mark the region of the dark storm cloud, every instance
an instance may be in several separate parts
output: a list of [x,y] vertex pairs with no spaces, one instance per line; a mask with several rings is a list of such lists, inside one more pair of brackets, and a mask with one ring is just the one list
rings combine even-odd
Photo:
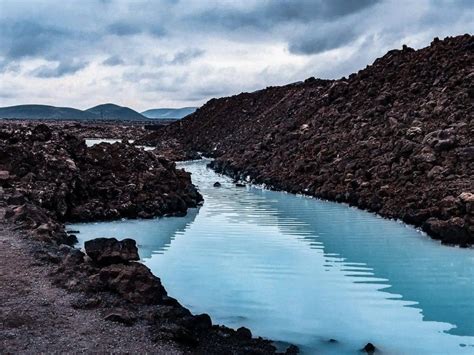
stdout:
[[[230,1],[202,0],[93,0],[60,2],[52,0],[0,0],[0,86],[8,80],[9,87],[20,82],[17,92],[20,98],[23,91],[28,102],[37,92],[46,97],[51,90],[51,98],[56,96],[54,84],[74,85],[76,96],[85,101],[80,95],[92,89],[84,83],[91,83],[99,96],[110,97],[107,85],[95,85],[106,76],[117,78],[117,86],[123,85],[139,99],[145,94],[185,101],[203,101],[212,97],[300,80],[310,76],[334,78],[349,74],[367,65],[390,49],[400,47],[404,42],[417,48],[429,44],[432,38],[474,32],[474,9],[471,0],[252,0]],[[47,87],[39,84],[39,80],[28,81],[31,77],[50,78]],[[75,82],[77,72],[86,79]],[[37,59],[48,63],[39,67]]]
[[85,68],[89,64],[86,62],[75,61],[71,62],[61,62],[54,66],[44,65],[32,71],[31,74],[34,76],[42,78],[52,78],[61,77],[73,74]]
[[381,1],[382,0],[359,0],[355,1],[339,0],[282,0],[280,1],[261,1],[257,6],[248,8],[216,7],[211,8],[190,16],[190,20],[197,24],[201,24],[206,27],[222,27],[231,30],[248,27],[263,30],[268,30],[286,23],[306,23],[318,20],[330,21],[344,16],[356,13]]
[[138,26],[134,25],[124,22],[117,22],[110,25],[108,25],[106,29],[107,33],[119,36],[123,36],[134,35],[142,32],[142,31]]
[[380,4],[383,0],[360,0],[356,1],[338,0],[282,0],[280,1],[260,1],[254,7],[244,8],[233,8],[229,6],[216,6],[189,16],[188,20],[196,27],[201,27],[211,31],[227,33],[232,36],[239,36],[252,40],[253,37],[262,38],[262,41],[268,40],[272,37],[281,39],[286,42],[290,52],[298,54],[315,54],[340,47],[355,39],[360,35],[360,31],[356,31],[352,19],[358,18],[360,22],[364,21],[360,12],[368,11],[375,5]]
[[309,22],[319,18],[323,18],[329,20],[356,13],[381,1],[382,0],[359,0],[355,1],[341,0],[286,0],[282,1],[267,2],[263,7],[261,15],[270,19],[274,22],[286,21]]
[[347,27],[344,27],[332,32],[329,36],[326,32],[318,32],[311,36],[302,36],[289,42],[289,51],[296,54],[314,54],[322,52],[343,46],[349,43],[356,38],[358,34],[351,28]]
[[18,21],[6,20],[0,22],[0,54],[9,59],[19,59],[26,57],[46,55],[48,51],[56,41],[66,38],[69,34],[67,31],[56,27],[43,25],[32,21]]
[[[63,11],[52,2],[40,1],[45,6],[34,12],[24,2],[7,1],[13,9],[18,8],[16,16],[10,15],[6,6],[0,10],[0,55],[13,60],[30,57],[61,60],[103,53],[105,47],[98,45],[110,35],[121,37],[133,37],[140,34],[151,37],[164,38],[178,41],[181,36],[200,35],[207,40],[214,38],[230,38],[237,41],[261,42],[284,41],[291,53],[310,55],[341,47],[361,37],[373,23],[383,31],[384,24],[370,13],[375,6],[385,6],[389,0],[286,0],[274,1],[266,0],[237,4],[230,2],[198,1],[194,3],[176,2],[165,0],[132,2],[105,0],[87,1],[85,5],[80,2],[72,2]],[[460,14],[455,10],[469,8],[472,0],[449,1],[445,0],[427,0],[425,7],[429,9],[420,19],[425,27],[434,27],[446,22],[455,22]],[[175,57],[175,64],[185,63],[188,59],[201,56],[183,53]],[[129,55],[125,48],[123,53],[118,53],[123,58]],[[190,7],[194,11],[185,11]]]

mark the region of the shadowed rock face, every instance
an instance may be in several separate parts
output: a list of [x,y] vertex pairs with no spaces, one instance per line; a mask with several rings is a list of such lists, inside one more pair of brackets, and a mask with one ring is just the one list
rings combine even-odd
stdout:
[[84,246],[86,252],[93,261],[99,264],[106,265],[117,263],[126,263],[139,260],[138,251],[136,243],[133,239],[126,239],[119,241],[114,238],[98,238],[88,241],[86,241]]
[[388,217],[402,219],[408,223],[420,226],[432,236],[450,244],[468,245],[474,243],[474,214],[472,203],[461,197],[473,192],[474,160],[474,76],[472,65],[474,58],[474,36],[465,35],[441,40],[435,39],[429,47],[415,51],[406,47],[401,50],[392,50],[365,69],[340,80],[326,81],[311,78],[304,82],[210,101],[192,115],[145,138],[148,143],[178,141],[177,146],[215,156],[214,168],[237,178],[247,177],[272,187],[352,204]]
[[124,299],[130,302],[140,304],[157,304],[161,302],[166,293],[159,279],[155,277],[147,267],[139,263],[131,263],[127,265],[114,264],[103,267],[97,273],[90,276],[88,282],[88,290],[94,292],[107,291],[111,291],[118,294]]

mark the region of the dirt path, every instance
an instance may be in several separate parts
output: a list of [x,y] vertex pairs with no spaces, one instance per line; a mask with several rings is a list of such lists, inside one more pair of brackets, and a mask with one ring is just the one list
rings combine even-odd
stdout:
[[28,242],[20,237],[19,233],[11,230],[3,221],[3,211],[0,211],[0,347],[0,353],[27,353],[92,352],[137,353],[179,354],[183,353],[173,344],[155,343],[151,341],[147,324],[137,324],[131,327],[104,320],[98,310],[80,310],[73,308],[71,304],[77,296],[52,285],[48,276],[54,267],[37,261],[29,251],[31,247]]

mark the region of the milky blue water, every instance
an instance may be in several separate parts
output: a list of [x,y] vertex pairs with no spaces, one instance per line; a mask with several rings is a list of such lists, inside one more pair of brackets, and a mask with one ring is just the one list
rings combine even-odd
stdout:
[[[206,199],[202,207],[192,210],[184,217],[71,225],[70,229],[79,230],[80,243],[95,237],[135,238],[142,260],[162,281],[168,293],[194,312],[210,314],[214,322],[233,327],[247,326],[257,335],[298,345],[304,353],[355,354],[369,341],[386,354],[474,354],[474,250],[442,246],[416,230],[403,224],[343,205],[254,187],[238,188],[227,178],[218,175],[206,167],[206,161],[181,163]],[[213,188],[214,181],[220,181],[223,187]]]
[[[107,143],[112,144],[123,141],[120,139],[114,139],[94,138],[86,138],[85,141],[87,147],[91,147],[97,144],[102,143]],[[156,147],[136,145],[138,146],[136,147],[142,148],[146,151],[152,150]],[[133,143],[135,141],[133,140],[128,140],[129,143]]]

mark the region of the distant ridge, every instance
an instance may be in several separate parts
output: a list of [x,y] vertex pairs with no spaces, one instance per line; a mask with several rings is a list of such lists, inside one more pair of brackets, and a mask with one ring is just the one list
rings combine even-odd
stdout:
[[185,107],[181,108],[164,108],[150,109],[142,112],[141,114],[149,118],[160,119],[180,119],[196,111],[198,107]]
[[0,118],[17,119],[34,119],[57,120],[65,120],[69,119],[76,120],[78,119],[85,120],[97,119],[97,116],[91,113],[68,107],[58,107],[46,105],[40,105],[32,104],[30,105],[19,105],[0,108]]
[[83,111],[78,109],[67,107],[59,107],[47,105],[30,104],[5,107],[0,108],[0,119],[20,119],[43,120],[97,120],[140,121],[146,121],[150,119],[129,108],[108,103],[108,104],[99,105]]
[[90,108],[85,111],[95,115],[100,119],[111,120],[109,119],[116,120],[140,120],[138,121],[146,120],[146,117],[134,110],[127,107],[116,105],[111,103],[107,103]]

